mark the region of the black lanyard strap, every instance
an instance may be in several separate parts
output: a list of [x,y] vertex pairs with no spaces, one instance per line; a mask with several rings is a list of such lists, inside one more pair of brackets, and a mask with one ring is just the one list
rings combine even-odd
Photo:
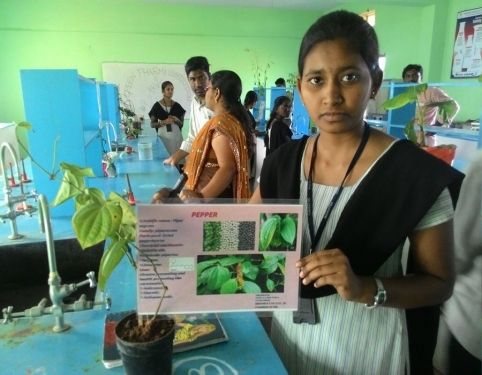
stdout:
[[362,138],[358,147],[349,165],[345,175],[335,194],[332,198],[323,216],[315,236],[314,226],[313,209],[313,177],[314,167],[317,155],[317,145],[320,134],[319,133],[314,143],[310,165],[307,188],[307,212],[311,245],[310,253],[315,249],[315,248],[320,239],[330,215],[340,196],[347,178],[353,169],[360,157],[365,147],[369,137],[369,132],[370,128],[368,124],[365,123]]

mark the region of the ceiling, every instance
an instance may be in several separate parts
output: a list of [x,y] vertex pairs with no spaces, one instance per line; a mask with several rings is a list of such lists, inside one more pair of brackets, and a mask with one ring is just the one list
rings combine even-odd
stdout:
[[[345,4],[349,4],[360,3],[360,0],[143,0],[147,2],[179,4],[185,4],[203,6],[235,6],[258,7],[264,8],[287,9],[309,10],[330,8],[336,6],[342,6]],[[433,3],[437,0],[373,0],[366,3],[372,6],[377,4],[392,5],[419,6],[425,6]]]

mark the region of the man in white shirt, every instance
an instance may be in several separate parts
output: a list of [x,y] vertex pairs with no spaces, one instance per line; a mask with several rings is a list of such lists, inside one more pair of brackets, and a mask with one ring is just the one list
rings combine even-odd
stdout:
[[205,105],[204,101],[206,89],[210,81],[209,61],[203,56],[196,56],[189,58],[185,65],[186,74],[191,88],[194,94],[190,108],[190,114],[189,129],[187,137],[182,143],[179,149],[172,154],[168,159],[164,160],[164,164],[177,165],[190,153],[193,141],[200,130],[208,120],[212,117],[212,113]]

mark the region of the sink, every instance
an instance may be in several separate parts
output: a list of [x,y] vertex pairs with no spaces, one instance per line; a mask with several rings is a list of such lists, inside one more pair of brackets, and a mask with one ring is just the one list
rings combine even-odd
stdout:
[[[50,306],[49,289],[47,282],[49,274],[47,251],[45,242],[30,243],[0,246],[0,310],[5,307],[13,306],[13,312],[19,312],[37,305],[43,297],[48,299],[47,305]],[[75,238],[54,241],[56,256],[57,268],[62,284],[67,284],[79,282],[85,280],[87,272],[93,271],[97,274],[104,247],[103,242],[83,251]],[[71,303],[78,299],[81,294],[86,294],[88,300],[94,300],[96,289],[84,286],[64,299],[64,303]]]

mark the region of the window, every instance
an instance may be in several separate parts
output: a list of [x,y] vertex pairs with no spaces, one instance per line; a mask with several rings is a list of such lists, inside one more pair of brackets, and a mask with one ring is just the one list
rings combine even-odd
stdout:
[[366,21],[373,27],[375,26],[375,21],[376,15],[375,10],[368,10],[366,11],[361,13],[360,16]]

